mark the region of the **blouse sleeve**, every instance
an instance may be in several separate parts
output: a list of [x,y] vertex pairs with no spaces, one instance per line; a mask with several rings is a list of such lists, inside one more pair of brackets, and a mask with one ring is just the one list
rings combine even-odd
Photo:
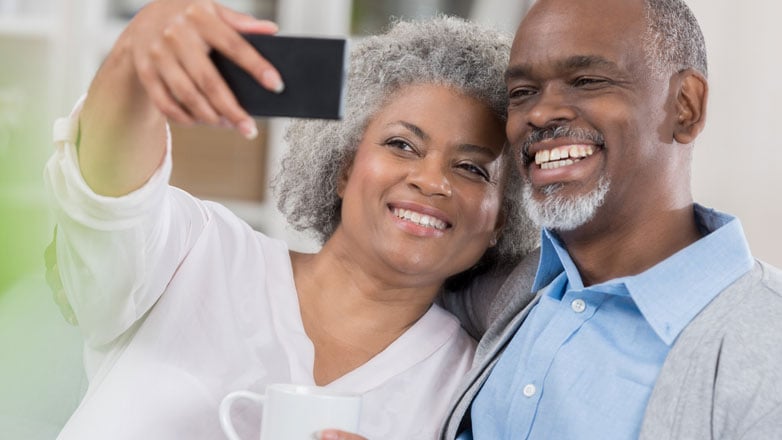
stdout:
[[87,344],[95,348],[111,343],[134,325],[156,302],[208,220],[208,212],[199,201],[186,193],[168,185],[171,172],[171,136],[167,133],[167,152],[161,165],[143,187],[119,198],[97,195],[86,183],[79,168],[76,146],[79,113],[83,102],[83,97],[70,116],[56,121],[54,129],[55,152],[45,167],[44,180],[51,199],[58,230],[56,238],[57,261],[64,290]]

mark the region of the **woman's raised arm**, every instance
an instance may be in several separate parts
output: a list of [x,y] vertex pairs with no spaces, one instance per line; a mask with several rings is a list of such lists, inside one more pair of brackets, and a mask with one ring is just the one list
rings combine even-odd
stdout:
[[156,0],[144,7],[129,24],[114,46],[91,84],[80,119],[79,150],[79,164],[85,180],[96,193],[109,196],[124,195],[142,186],[160,165],[165,153],[165,118],[183,124],[201,123],[235,128],[248,138],[258,135],[254,120],[239,106],[235,98],[212,64],[208,54],[212,49],[220,51],[246,70],[262,85],[271,91],[281,91],[283,86],[278,72],[241,37],[240,33],[272,34],[278,29],[275,24],[230,10],[211,0]]

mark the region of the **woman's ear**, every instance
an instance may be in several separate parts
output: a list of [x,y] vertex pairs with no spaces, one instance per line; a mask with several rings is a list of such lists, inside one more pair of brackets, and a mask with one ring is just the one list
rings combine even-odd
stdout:
[[706,110],[708,95],[708,84],[706,78],[699,72],[693,69],[688,69],[680,73],[681,77],[677,94],[676,105],[677,118],[675,122],[674,135],[674,139],[681,144],[689,144],[693,142],[704,128],[705,124]]
[[337,184],[337,193],[341,200],[344,196],[345,188],[346,188],[352,168],[352,160],[350,162],[344,165],[340,174]]

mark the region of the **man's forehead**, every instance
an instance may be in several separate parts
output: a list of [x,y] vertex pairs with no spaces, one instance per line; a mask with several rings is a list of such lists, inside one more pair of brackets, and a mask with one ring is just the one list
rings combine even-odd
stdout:
[[627,29],[631,26],[643,23],[644,13],[644,0],[537,0],[522,21],[519,30],[530,27],[536,28],[554,25],[567,26],[572,27],[574,32],[583,32],[583,28],[601,28],[606,29],[606,25],[617,29]]
[[579,55],[589,56],[604,53],[632,53],[641,48],[645,26],[642,0],[539,0],[522,21],[513,42],[512,57],[520,54],[543,53],[548,57],[569,57]]

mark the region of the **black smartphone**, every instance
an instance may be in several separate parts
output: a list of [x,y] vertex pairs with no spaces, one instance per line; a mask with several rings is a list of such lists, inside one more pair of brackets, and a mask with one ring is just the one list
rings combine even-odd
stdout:
[[277,116],[307,118],[338,119],[342,118],[347,59],[347,39],[260,35],[243,35],[280,73],[285,84],[285,90],[279,94],[268,91],[244,70],[217,51],[212,51],[211,58],[242,107],[253,116]]

